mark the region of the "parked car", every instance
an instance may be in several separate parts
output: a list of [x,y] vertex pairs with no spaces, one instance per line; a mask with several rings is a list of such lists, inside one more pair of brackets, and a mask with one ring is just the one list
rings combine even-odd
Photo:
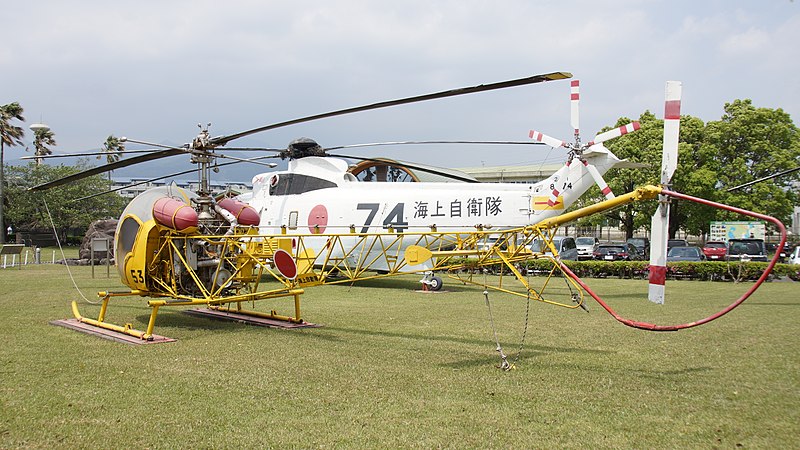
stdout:
[[669,239],[667,242],[667,248],[668,250],[673,247],[684,246],[689,246],[688,242],[684,239]]
[[692,261],[696,262],[704,260],[704,255],[700,248],[696,246],[676,246],[669,249],[667,255],[667,262],[688,261]]
[[745,260],[754,261],[767,261],[767,254],[764,240],[748,238],[746,239],[730,239],[728,243],[728,255],[727,257],[729,261]]
[[593,254],[599,242],[598,238],[594,237],[585,237],[578,237],[575,242],[577,247],[578,255],[578,260],[591,259],[593,258]]
[[702,251],[707,260],[725,260],[727,253],[727,244],[722,241],[709,241],[703,246]]
[[787,241],[781,249],[779,249],[780,255],[780,261],[785,261],[787,257],[791,254],[792,248],[792,247]]
[[790,255],[788,259],[788,264],[800,264],[800,246],[796,246]]
[[635,246],[638,252],[646,259],[649,257],[650,243],[649,238],[629,238],[626,242]]
[[610,261],[624,260],[628,261],[633,260],[639,260],[643,258],[632,244],[625,242],[613,242],[609,243],[599,244],[594,253],[594,259]]
[[[575,239],[568,236],[554,236],[552,242],[558,252],[558,256],[563,260],[578,260],[578,251]],[[537,239],[532,242],[530,249],[534,252],[541,253],[548,255],[552,255],[548,246],[544,245],[544,241]]]

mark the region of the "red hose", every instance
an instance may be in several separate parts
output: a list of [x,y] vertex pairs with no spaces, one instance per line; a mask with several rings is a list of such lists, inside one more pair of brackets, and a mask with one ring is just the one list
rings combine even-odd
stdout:
[[[755,292],[767,278],[780,257],[780,251],[777,251],[762,274],[753,286],[748,289],[743,295],[728,306],[720,311],[703,319],[692,322],[674,325],[659,325],[627,319],[618,314],[594,292],[573,272],[562,262],[560,263],[562,270],[572,278],[614,318],[625,325],[635,328],[651,331],[676,331],[682,329],[690,328],[710,322],[726,314],[736,308]],[[784,247],[787,236],[785,227],[780,220],[773,217],[698,198],[672,191],[663,190],[662,194],[681,199],[687,200],[759,219],[773,223],[779,229],[781,236],[779,250]]]

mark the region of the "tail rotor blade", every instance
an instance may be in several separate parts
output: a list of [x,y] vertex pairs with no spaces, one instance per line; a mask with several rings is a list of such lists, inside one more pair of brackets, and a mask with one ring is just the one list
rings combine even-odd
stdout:
[[545,144],[555,148],[560,147],[566,147],[569,145],[564,141],[557,139],[534,130],[529,131],[529,137],[537,141]]
[[[659,206],[651,219],[651,240],[650,263],[648,295],[649,300],[658,304],[663,304],[665,299],[666,261],[669,218],[669,204],[663,194],[659,199]],[[680,120],[681,83],[677,81],[668,81],[666,87],[666,93],[661,183],[668,184],[677,165],[678,153],[678,144]]]
[[588,146],[601,143],[635,131],[640,129],[640,124],[637,120],[626,125],[607,131],[596,136],[593,141],[589,142]]
[[575,135],[578,136],[579,134],[579,91],[579,80],[572,80],[571,83],[571,94],[570,98],[571,102],[571,125],[574,130]]
[[615,196],[610,188],[600,174],[596,167],[588,163],[588,161],[582,161],[589,173],[592,177],[606,199],[611,199],[615,198]]

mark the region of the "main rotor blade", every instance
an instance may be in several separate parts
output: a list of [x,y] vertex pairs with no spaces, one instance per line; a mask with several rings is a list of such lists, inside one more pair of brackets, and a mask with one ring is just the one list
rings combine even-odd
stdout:
[[[274,163],[265,163],[257,161],[258,158],[240,158],[222,154],[212,154],[213,157],[233,160],[235,162],[243,162],[255,164],[265,166],[272,168],[275,166]],[[263,157],[264,158],[276,157],[280,155],[272,155]]]
[[794,172],[800,170],[800,167],[796,167],[791,169],[786,170],[764,177],[743,184],[727,189],[728,192],[736,191],[736,190],[740,189],[774,178],[789,174]]
[[407,163],[385,159],[375,158],[369,158],[336,154],[338,155],[328,155],[331,156],[341,158],[346,158],[364,161],[383,162],[398,167],[402,167],[421,171],[469,183],[480,183],[476,180],[471,178],[462,177],[455,174],[448,173],[438,170]]
[[[70,201],[71,203],[96,197],[104,195],[122,190],[141,185],[164,179],[187,174],[197,172],[197,168],[193,168],[188,170],[161,176],[133,183],[120,187],[112,189],[106,191],[75,199]],[[275,155],[265,156],[257,157],[242,161],[235,161],[217,164],[210,166],[211,169],[214,169],[243,162],[250,162],[260,164],[262,164],[257,162],[259,160],[278,157]]]
[[342,146],[325,147],[325,151],[352,148],[369,147],[378,146],[409,145],[440,144],[473,144],[496,145],[544,145],[540,142],[518,141],[479,141],[457,140],[450,141],[446,140],[428,140],[426,141],[395,141],[368,143],[340,145]]
[[225,152],[232,151],[259,151],[278,152],[282,152],[286,150],[285,148],[279,149],[275,148],[253,147],[225,147]]
[[506,88],[549,81],[571,78],[572,74],[565,72],[550,73],[512,80],[444,91],[423,95],[381,102],[338,110],[272,124],[226,136],[215,137],[210,140],[211,145],[224,145],[229,142],[249,135],[273,129],[320,119],[364,111],[412,103],[467,94]]
[[[63,158],[87,156],[105,156],[109,155],[109,152],[96,151],[98,152],[86,152],[66,154],[56,154],[37,156],[24,156],[19,159],[23,160],[44,159]],[[152,153],[159,150],[155,149],[144,149],[142,150],[129,150],[117,152],[113,152],[110,154],[118,155],[122,155],[146,153]]]
[[44,190],[78,180],[91,176],[135,164],[167,157],[186,153],[186,150],[176,149],[169,149],[143,155],[127,159],[123,159],[110,164],[99,166],[62,178],[45,183],[29,188],[29,190],[34,191]]

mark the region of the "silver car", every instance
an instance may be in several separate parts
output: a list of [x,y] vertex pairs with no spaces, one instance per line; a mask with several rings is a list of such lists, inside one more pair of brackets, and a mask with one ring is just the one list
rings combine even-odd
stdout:
[[[554,236],[552,242],[558,253],[561,260],[578,260],[578,249],[574,238],[567,236]],[[552,255],[548,246],[544,244],[544,242],[539,239],[535,239],[530,246],[531,250],[536,253],[543,253],[546,255]]]

